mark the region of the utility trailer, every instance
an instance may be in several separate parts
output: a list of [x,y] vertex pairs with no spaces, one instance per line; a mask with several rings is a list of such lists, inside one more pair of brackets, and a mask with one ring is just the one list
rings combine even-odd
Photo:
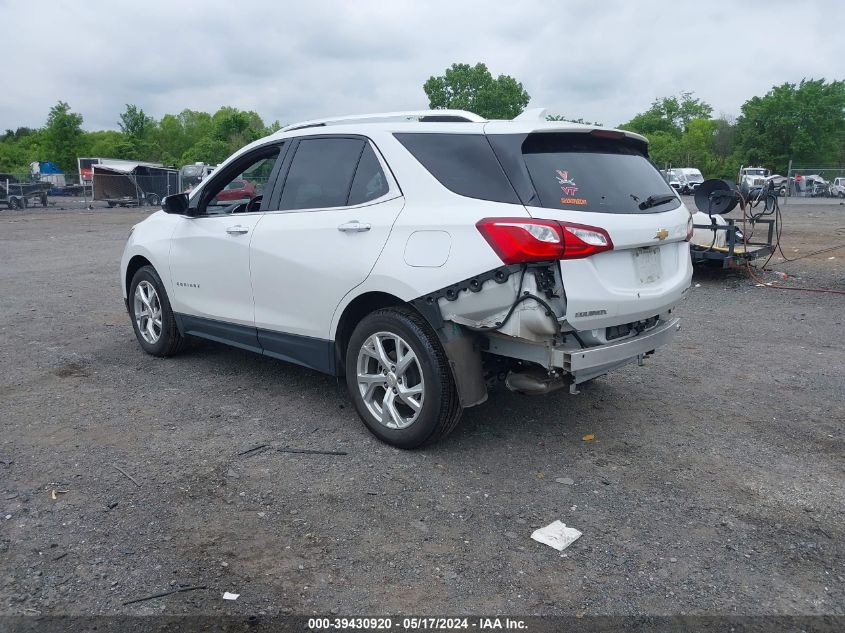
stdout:
[[[753,260],[771,255],[777,247],[779,215],[777,196],[771,185],[760,188],[744,186],[740,192],[732,182],[719,179],[713,179],[702,182],[695,194],[695,202],[699,212],[694,215],[694,233],[689,247],[693,264],[705,262],[725,268],[738,268]],[[743,212],[743,218],[739,220],[724,218],[725,214],[730,212],[739,204]],[[760,228],[765,232],[765,238],[758,237]],[[762,204],[762,211],[754,211]]]
[[36,200],[45,208],[48,204],[48,193],[52,185],[48,182],[37,181],[33,182],[22,182],[10,174],[0,174],[0,204],[6,204],[9,209],[22,209],[30,206],[31,202]]
[[158,206],[165,197],[179,192],[179,174],[177,170],[164,167],[159,164],[127,161],[112,161],[111,163],[92,164],[93,200],[105,201],[109,207],[118,206],[122,207],[150,205]]
[[[706,229],[714,232],[714,243],[710,245],[691,244],[691,255],[693,263],[706,262],[726,268],[738,268],[755,259],[769,256],[774,250],[774,232],[776,219],[756,219],[753,225],[751,236],[744,236],[741,228],[734,219],[725,219],[725,224],[694,224],[694,229]],[[755,230],[760,224],[766,227],[766,238],[762,240],[754,240]],[[715,245],[722,240],[716,239],[719,231],[724,233],[724,245]]]

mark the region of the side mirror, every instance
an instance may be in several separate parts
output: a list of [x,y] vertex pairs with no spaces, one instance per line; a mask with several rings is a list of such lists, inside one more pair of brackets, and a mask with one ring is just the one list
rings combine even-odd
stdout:
[[162,208],[166,213],[183,215],[186,214],[189,204],[189,198],[187,193],[179,193],[166,196],[162,202]]

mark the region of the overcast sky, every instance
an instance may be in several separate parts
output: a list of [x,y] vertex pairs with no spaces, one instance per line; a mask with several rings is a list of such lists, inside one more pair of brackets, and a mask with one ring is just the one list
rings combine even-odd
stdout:
[[808,78],[845,79],[844,5],[836,1],[628,1],[616,0],[509,2],[362,0],[309,2],[188,0],[126,2],[91,0],[62,1],[0,0],[3,48],[7,61],[0,98],[0,129],[44,125],[49,108],[60,98],[84,116],[86,129],[113,128],[126,103],[134,103],[156,118],[188,108],[213,112],[222,104],[257,111],[265,121],[286,123],[325,116],[428,107],[422,84],[430,75],[441,74],[452,62],[486,63],[494,75],[508,74],[521,81],[531,96],[530,107],[546,107],[551,113],[616,125],[648,107],[654,98],[690,90],[713,106],[715,114],[737,115],[743,101],[783,82]]

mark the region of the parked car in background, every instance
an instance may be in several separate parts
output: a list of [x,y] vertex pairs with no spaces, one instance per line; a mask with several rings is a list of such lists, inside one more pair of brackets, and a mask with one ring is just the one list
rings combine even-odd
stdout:
[[216,166],[198,162],[185,165],[180,169],[180,175],[182,190],[188,192],[192,190],[209,175],[213,172]]
[[[488,382],[500,380],[514,392],[539,395],[565,388],[576,394],[580,385],[630,363],[639,364],[674,337],[680,325],[675,310],[689,289],[692,271],[689,244],[694,229],[691,214],[648,158],[648,140],[634,133],[522,115],[511,121],[489,121],[467,111],[438,110],[381,114],[312,121],[289,126],[236,152],[189,194],[168,196],[162,209],[132,228],[121,262],[122,291],[138,343],[149,354],[168,357],[183,350],[187,335],[203,337],[345,378],[355,410],[372,433],[389,444],[408,449],[443,437],[455,427],[463,409],[485,402]],[[261,182],[261,192],[247,201],[249,182]],[[241,203],[220,203],[221,196],[243,196]]]
[[680,194],[683,184],[678,173],[673,169],[669,169],[664,172],[665,178],[670,186],[676,191]]
[[845,177],[836,177],[831,185],[831,195],[841,198],[845,198]]
[[831,192],[830,183],[820,175],[817,174],[803,175],[803,185],[804,195],[811,197],[831,197]]
[[681,188],[681,193],[687,195],[693,194],[704,181],[702,173],[697,168],[677,168],[675,171],[679,173],[682,185]]
[[231,182],[222,190],[216,196],[218,201],[245,201],[252,200],[256,195],[256,189],[253,183],[247,180],[237,179]]
[[778,196],[786,196],[789,187],[794,181],[793,179],[777,174],[766,177],[764,182],[764,186],[771,186],[771,189],[776,192]]

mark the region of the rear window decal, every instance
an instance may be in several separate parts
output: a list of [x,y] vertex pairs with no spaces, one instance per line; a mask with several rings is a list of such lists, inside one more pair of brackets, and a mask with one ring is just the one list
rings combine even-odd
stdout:
[[580,198],[574,197],[578,191],[578,187],[573,179],[567,170],[556,170],[556,179],[560,186],[565,197],[561,197],[561,204],[580,205],[588,205],[588,200],[584,198]]
[[561,204],[582,205],[587,205],[589,200],[582,198],[575,198],[569,197],[571,198],[561,198]]

